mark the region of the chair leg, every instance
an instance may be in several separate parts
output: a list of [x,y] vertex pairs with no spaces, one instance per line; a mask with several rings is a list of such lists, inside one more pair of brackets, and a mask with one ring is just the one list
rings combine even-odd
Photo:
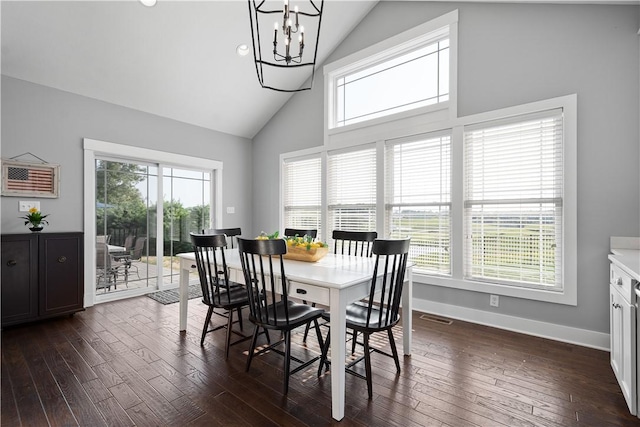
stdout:
[[290,371],[290,356],[291,332],[288,330],[284,332],[285,347],[284,366],[284,378],[283,393],[285,396],[288,392],[289,381]]
[[[305,325],[305,329],[302,342],[305,343],[310,329],[310,323],[308,323]],[[318,327],[318,323],[317,320],[312,321],[314,322],[315,327]],[[306,300],[302,300],[303,304],[308,304]],[[312,303],[311,306],[314,307],[315,307],[315,303]]]
[[322,369],[324,364],[326,364],[326,372],[329,368],[329,364],[327,362],[327,356],[330,343],[330,333],[328,333],[323,345],[322,350],[319,367],[318,370],[318,377],[320,377],[322,373]]
[[388,335],[393,357],[396,365],[397,370],[398,374],[401,371],[400,366],[398,354],[394,338],[391,329],[388,329]]
[[319,346],[321,348],[323,348],[323,340],[319,324],[317,320],[314,320],[314,324],[317,337]]
[[207,334],[209,322],[210,322],[213,312],[213,306],[209,306],[209,307],[203,328],[203,330],[201,340],[201,346],[203,346],[206,334]]
[[239,326],[241,331],[243,331],[243,327],[242,312],[242,307],[238,307],[237,310]]
[[367,383],[368,395],[369,400],[373,399],[372,398],[372,378],[371,365],[369,343],[369,334],[363,332],[364,346],[364,350],[366,378]]
[[357,331],[354,330],[353,332],[352,347],[352,354],[351,352],[352,356],[355,352],[357,341]]
[[233,310],[229,310],[226,335],[225,357],[227,359],[228,359],[230,346],[232,330],[233,318]]
[[246,372],[248,372],[250,368],[251,363],[255,349],[259,332],[260,327],[256,325],[255,327],[254,325],[254,330],[251,342],[247,359],[246,370]]

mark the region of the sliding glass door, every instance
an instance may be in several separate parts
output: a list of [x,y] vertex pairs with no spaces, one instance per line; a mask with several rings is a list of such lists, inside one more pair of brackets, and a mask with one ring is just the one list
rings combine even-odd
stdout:
[[165,167],[162,169],[163,175],[163,210],[164,260],[163,265],[165,269],[164,278],[164,284],[179,284],[179,259],[174,256],[179,253],[189,252],[193,250],[189,234],[191,232],[200,232],[204,229],[209,227],[210,222],[211,184],[211,174],[207,172],[201,172],[178,168]]
[[138,289],[157,289],[159,273],[154,261],[156,254],[157,195],[158,191],[158,166],[138,163],[105,159],[96,159],[96,278],[96,286],[97,294],[101,294]]
[[122,297],[140,294],[177,285],[179,280],[179,260],[174,256],[179,253],[192,251],[189,232],[199,232],[212,224],[211,211],[212,178],[210,172],[199,171],[117,159],[105,158],[95,159],[96,289],[96,296],[118,294]]

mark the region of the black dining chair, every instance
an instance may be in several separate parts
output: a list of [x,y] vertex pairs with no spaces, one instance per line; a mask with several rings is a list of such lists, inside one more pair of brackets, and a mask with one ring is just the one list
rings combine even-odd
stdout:
[[211,228],[209,229],[204,229],[202,234],[223,234],[227,236],[228,243],[228,247],[232,248],[232,249],[237,247],[237,237],[241,235],[241,228],[225,228],[215,229]]
[[[283,239],[263,240],[253,240],[238,238],[238,244],[245,283],[248,288],[250,314],[249,319],[255,325],[247,360],[246,371],[249,371],[253,357],[268,351],[273,351],[284,356],[284,380],[283,393],[287,395],[290,376],[318,360],[319,355],[304,361],[291,354],[291,331],[320,318],[324,310],[288,300],[288,292],[289,284],[286,275],[282,255],[286,254],[286,243]],[[255,351],[258,335],[261,329],[265,331],[272,330],[280,331],[283,335],[283,339],[259,350]],[[292,359],[300,365],[291,371],[290,366]],[[284,352],[275,347],[284,344]]]
[[[372,400],[372,387],[371,352],[377,352],[393,358],[399,374],[400,365],[392,329],[400,320],[400,305],[410,243],[410,238],[394,240],[385,240],[377,239],[373,242],[372,251],[375,261],[369,293],[365,300],[348,305],[346,312],[346,327],[361,334],[363,338],[364,355],[349,363],[346,367],[346,371],[367,381],[368,397]],[[392,354],[383,351],[369,346],[369,341],[372,333],[387,331]],[[330,343],[330,334],[328,334],[323,347],[318,375],[322,375],[322,368],[325,364],[328,370],[327,355]],[[365,363],[365,377],[351,369],[354,365],[364,359]],[[325,313],[321,316],[326,320],[330,320],[330,313]],[[345,363],[336,359],[335,363]]]
[[377,231],[356,231],[334,230],[332,236],[334,247],[334,254],[362,256],[370,257],[374,240],[377,238]]
[[[372,253],[371,252],[374,240],[377,238],[377,231],[360,231],[334,230],[332,234],[334,249],[334,254],[342,254],[366,257],[371,257]],[[355,351],[357,335],[357,331],[353,330],[352,349],[352,355]]]
[[[246,287],[229,280],[225,254],[227,242],[225,234],[211,235],[202,235],[190,233],[191,239],[194,249],[198,273],[202,291],[202,302],[209,307],[203,328],[201,339],[201,346],[203,345],[206,334],[226,327],[225,357],[228,358],[230,346],[251,338],[233,329],[233,313],[237,308],[239,318],[241,318],[241,308],[247,306],[249,301]],[[213,313],[222,315],[214,311],[215,307],[226,310],[227,323],[208,330]],[[231,343],[231,333],[240,334],[240,338]]]
[[284,232],[284,236],[287,237],[297,237],[295,236],[303,237],[306,235],[312,237],[314,240],[317,236],[318,229],[303,229],[285,228]]
[[[217,229],[213,228],[205,229],[202,230],[202,234],[216,235],[220,234],[226,236],[227,244],[227,248],[233,249],[237,248],[237,237],[242,235],[241,228],[237,227],[238,228],[221,228]],[[237,312],[239,325],[241,330],[243,329],[243,323],[242,317],[241,308],[238,308]],[[228,314],[228,312],[219,312],[214,309],[214,313],[218,315],[226,317]],[[237,283],[232,283],[231,287],[240,286],[244,286]],[[224,272],[220,271],[217,273],[221,274]],[[229,274],[228,270],[226,274]]]

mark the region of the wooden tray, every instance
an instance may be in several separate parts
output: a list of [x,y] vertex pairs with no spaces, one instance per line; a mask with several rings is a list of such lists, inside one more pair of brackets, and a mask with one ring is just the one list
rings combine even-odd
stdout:
[[302,261],[309,262],[316,262],[324,257],[328,252],[328,247],[310,248],[308,251],[304,245],[299,246],[287,246],[287,253],[283,257],[283,258]]

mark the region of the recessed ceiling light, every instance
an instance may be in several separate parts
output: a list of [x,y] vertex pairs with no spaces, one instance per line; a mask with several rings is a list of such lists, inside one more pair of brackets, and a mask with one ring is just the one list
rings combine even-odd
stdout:
[[249,53],[249,49],[248,45],[244,44],[239,44],[241,45],[237,46],[236,51],[239,56],[245,56]]
[[155,5],[157,0],[140,0],[140,1],[144,6],[151,7]]

